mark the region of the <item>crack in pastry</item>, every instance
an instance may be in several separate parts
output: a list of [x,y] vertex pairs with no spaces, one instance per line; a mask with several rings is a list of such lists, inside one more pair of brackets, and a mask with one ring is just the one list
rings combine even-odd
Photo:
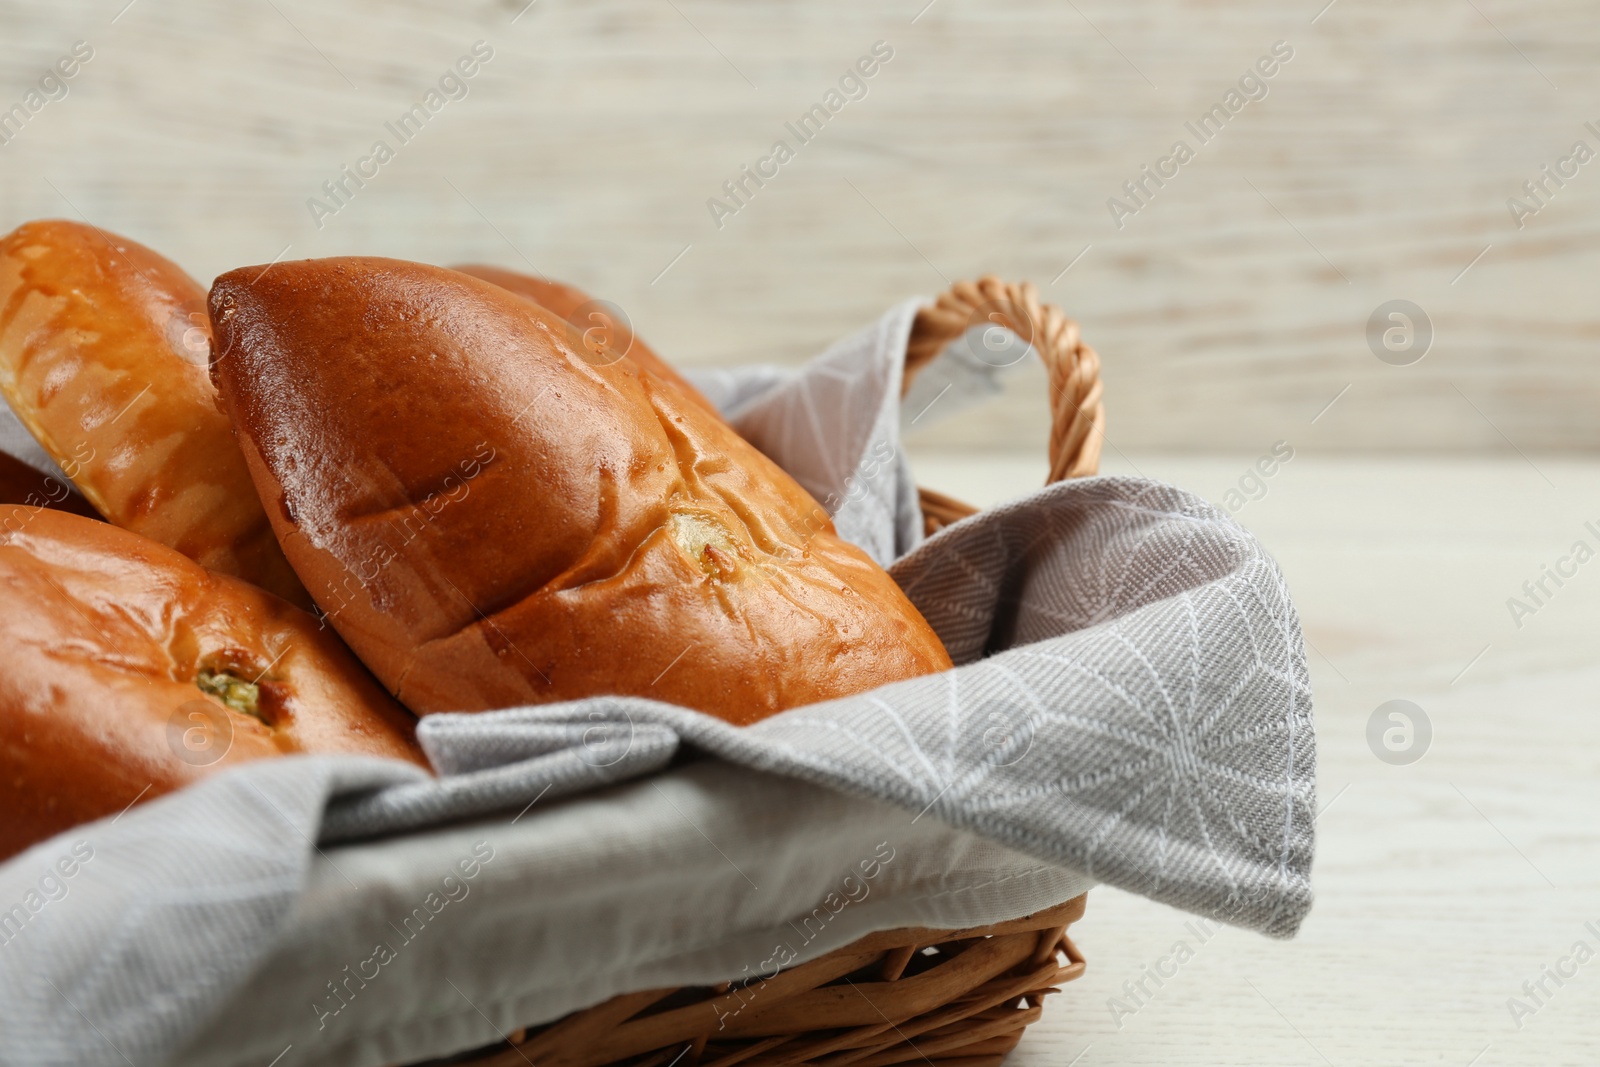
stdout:
[[210,572],[171,549],[103,522],[51,509],[0,505],[0,812],[0,858],[78,823],[116,813],[137,799],[151,799],[245,761],[303,752],[340,752],[396,758],[427,767],[414,738],[415,720],[388,696],[342,643],[307,613],[249,583]]
[[[608,694],[649,696],[742,722],[951,666],[936,636],[884,570],[836,534],[819,505],[793,479],[670,380],[626,358],[604,363],[587,357],[572,325],[544,307],[475,277],[424,265],[367,256],[243,268],[218,278],[209,300],[218,348],[230,354],[212,366],[216,383],[283,549],[332,624],[396,696],[418,713],[482,710]],[[390,516],[441,485],[442,472],[482,441],[494,450],[495,464],[411,538],[373,517]]]

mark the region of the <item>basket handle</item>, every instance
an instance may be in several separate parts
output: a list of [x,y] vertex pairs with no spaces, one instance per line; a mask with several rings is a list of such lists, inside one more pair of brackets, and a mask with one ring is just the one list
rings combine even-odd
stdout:
[[[1104,440],[1105,419],[1099,357],[1081,338],[1079,326],[1056,306],[1041,303],[1033,283],[1008,283],[988,274],[975,282],[960,281],[916,315],[907,347],[904,380],[906,389],[919,371],[972,326],[986,321],[1005,327],[1033,346],[1047,369],[1052,421],[1049,445],[1050,472],[1046,484],[1096,473]],[[977,508],[924,488],[920,492],[927,534],[977,512]]]

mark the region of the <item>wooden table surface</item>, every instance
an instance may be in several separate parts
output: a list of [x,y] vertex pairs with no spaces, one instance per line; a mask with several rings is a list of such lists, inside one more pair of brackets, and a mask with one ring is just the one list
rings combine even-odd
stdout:
[[[38,216],[81,217],[164,250],[200,277],[276,258],[371,252],[439,262],[486,260],[571,280],[622,304],[651,344],[685,365],[801,359],[899,299],[988,271],[1037,281],[1075,316],[1103,355],[1111,420],[1106,468],[1166,477],[1220,500],[1279,439],[1298,453],[1239,514],[1283,561],[1312,645],[1321,757],[1317,908],[1293,943],[1222,929],[1132,1014],[1110,1003],[1189,932],[1184,915],[1111,890],[1097,890],[1077,935],[1091,969],[1057,998],[1015,1064],[1592,1064],[1600,1061],[1600,959],[1586,963],[1519,1021],[1507,1004],[1600,927],[1600,562],[1588,563],[1518,629],[1505,603],[1600,521],[1600,464],[1542,452],[1600,447],[1595,274],[1600,257],[1600,164],[1585,163],[1518,226],[1506,203],[1583,141],[1600,151],[1597,5],[1569,0],[1435,0],[1414,4],[1175,0],[738,4],[723,0],[522,0],[203,3],[199,0],[0,0],[0,115],[81,40],[95,52],[68,85],[0,146],[0,230]],[[1027,367],[997,402],[916,434],[917,461],[927,483],[983,504],[1042,479],[1042,375]],[[1161,156],[1279,40],[1295,52],[1253,100],[1118,227],[1107,202]],[[1428,356],[1410,367],[1381,363],[1364,337],[1369,315],[1396,297],[1420,304],[1436,334]],[[1420,704],[1435,729],[1427,756],[1407,767],[1382,763],[1364,740],[1371,713],[1392,698]],[[387,128],[480,40],[494,57],[404,145]],[[807,144],[785,131],[881,40],[894,56]],[[797,154],[718,227],[706,203],[783,137]],[[384,138],[397,153],[332,216],[315,220],[307,203]],[[1028,460],[936,452],[972,444],[1028,452]]]
[[[1285,570],[1309,640],[1319,748],[1316,903],[1298,938],[1284,943],[1232,929],[1191,931],[1192,917],[1116,890],[1096,889],[1074,937],[1090,963],[1085,977],[1065,987],[1010,1061],[1020,1067],[1155,1065],[1594,1065],[1600,1059],[1600,562],[1589,561],[1517,629],[1505,602],[1580,539],[1600,548],[1586,521],[1600,527],[1600,463],[1550,460],[1372,461],[1298,452],[1236,516],[1263,539]],[[920,481],[982,505],[1039,485],[1046,471],[1038,458],[980,460],[924,451],[912,457]],[[1192,458],[1136,454],[1107,461],[1107,473],[1140,473],[1181,484],[1221,504],[1255,456]],[[1423,758],[1407,767],[1385,764],[1366,744],[1367,721],[1379,704],[1407,699],[1424,709],[1434,734]],[[1144,975],[1182,939],[1194,954],[1159,989]],[[1576,974],[1535,1002],[1522,988],[1556,966]],[[1560,963],[1583,940],[1594,959]],[[1123,986],[1143,980],[1149,993],[1133,1000]]]
[[[1520,229],[1506,204],[1581,141],[1600,152],[1599,20],[1593,0],[1333,1],[897,0],[893,3],[738,4],[727,0],[357,0],[336,4],[291,0],[67,0],[47,5],[0,1],[0,108],[12,106],[77,39],[95,49],[63,99],[46,104],[0,152],[0,229],[34,216],[81,215],[168,252],[200,277],[275,258],[370,252],[440,262],[482,259],[569,279],[623,305],[655,348],[686,364],[800,359],[897,300],[989,271],[1040,283],[1105,355],[1112,438],[1121,448],[1264,447],[1345,389],[1369,399],[1363,419],[1318,423],[1318,438],[1337,448],[1504,449],[1600,447],[1600,381],[1592,357],[1600,323],[1591,285],[1600,259],[1600,163],[1577,165]],[[1370,313],[1396,297],[1418,303],[1434,326],[1433,350],[1415,367],[1380,364],[1363,338]],[[997,408],[948,428],[946,439],[1020,449],[1045,429],[1031,370]],[[387,129],[480,39],[494,57],[404,145]],[[804,144],[787,130],[881,40],[894,56]],[[1279,42],[1293,54],[1206,144],[1188,130]],[[308,202],[384,139],[397,155],[330,217],[314,219]],[[796,153],[732,215],[715,219],[707,204],[783,138]],[[1160,188],[1141,176],[1181,139],[1197,154]],[[1132,180],[1146,181],[1144,206],[1116,226],[1108,202]]]

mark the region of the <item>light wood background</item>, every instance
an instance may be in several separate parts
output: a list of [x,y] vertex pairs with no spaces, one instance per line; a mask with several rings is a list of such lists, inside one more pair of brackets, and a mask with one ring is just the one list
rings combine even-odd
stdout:
[[[623,305],[650,342],[684,365],[802,359],[899,299],[986,271],[1038,280],[1103,352],[1111,421],[1106,469],[1167,478],[1222,502],[1254,458],[1284,438],[1297,455],[1239,515],[1282,560],[1310,639],[1321,743],[1318,902],[1299,939],[1285,944],[1226,930],[1120,1030],[1105,1002],[1184,934],[1184,916],[1126,894],[1097,890],[1079,935],[1092,967],[1050,1007],[1017,1064],[1593,1064],[1600,1042],[1600,962],[1592,962],[1519,1031],[1505,1003],[1600,921],[1598,585],[1582,577],[1518,631],[1504,603],[1600,516],[1600,463],[1540,453],[1600,448],[1595,269],[1600,262],[1600,161],[1588,165],[1519,232],[1504,202],[1600,121],[1600,4],[1495,0],[1244,2],[767,3],[655,0],[349,4],[99,0],[37,7],[0,2],[0,108],[7,107],[78,38],[97,48],[66,99],[47,105],[0,155],[0,228],[37,216],[80,215],[166,251],[200,277],[279,256],[379,253],[440,262],[481,259],[574,281]],[[984,505],[1043,481],[1043,375],[1025,365],[1001,399],[918,433],[916,463],[925,482]],[[1120,232],[1104,204],[1279,39],[1296,49],[1263,101],[1251,104]],[[479,38],[497,51],[481,75],[319,232],[304,204]],[[879,39],[896,49],[864,99],[850,104],[720,231],[704,204]],[[1367,751],[1363,732],[1374,707],[1396,697],[1418,701],[1434,719],[1435,746],[1418,765],[1391,768]],[[1432,352],[1409,368],[1379,363],[1363,339],[1367,315],[1394,297],[1420,303],[1438,331]]]
[[[1559,961],[1580,940],[1599,953],[1600,867],[1600,671],[1594,640],[1600,622],[1600,564],[1592,561],[1517,629],[1505,601],[1571,545],[1600,514],[1600,461],[1538,456],[1538,471],[1520,458],[1297,455],[1237,517],[1270,547],[1283,568],[1308,638],[1318,737],[1316,901],[1297,938],[1286,943],[1227,928],[1201,946],[1185,925],[1193,917],[1115,889],[1091,890],[1086,917],[1072,932],[1089,961],[1085,977],[1065,987],[1009,1062],[1012,1067],[1422,1067],[1589,1067],[1600,1060],[1600,953],[1582,966],[1518,1027],[1507,1002]],[[918,475],[976,504],[989,505],[1032,488],[1045,476],[1045,460],[923,457]],[[1251,457],[1112,456],[1107,473],[1142,474],[1185,486],[1221,505]],[[1432,721],[1432,740],[1419,762],[1388,766],[1368,748],[1365,729],[1374,710],[1391,699],[1412,700]],[[1119,1016],[1108,1002],[1183,939],[1195,953],[1135,1014]]]
[[[738,4],[720,0],[385,2],[102,0],[31,5],[0,2],[0,107],[8,107],[78,38],[97,50],[64,99],[47,105],[0,155],[0,227],[40,215],[81,215],[161,249],[202,277],[275,257],[370,252],[436,261],[487,260],[570,279],[622,304],[652,343],[685,365],[802,358],[898,299],[987,271],[1036,280],[1080,321],[1105,358],[1114,447],[1258,450],[1283,437],[1302,447],[1396,450],[1592,449],[1600,445],[1595,269],[1600,262],[1600,162],[1586,166],[1519,232],[1504,202],[1580,137],[1600,148],[1582,123],[1600,119],[1600,11],[1594,3],[1431,0],[1401,5],[1352,0],[1180,2],[906,0],[882,3]],[[304,204],[480,38],[496,57],[358,197],[319,231]],[[1279,39],[1295,48],[1264,100],[1251,104],[1121,231],[1113,227],[1105,202],[1176,139]],[[880,39],[895,58],[720,231],[705,204]],[[1004,401],[937,428],[941,443],[1033,447],[1045,431],[1037,367],[1018,372]],[[1367,351],[1363,324],[1376,305],[1401,296],[1424,307],[1438,332],[1431,354],[1414,367],[1388,367]]]

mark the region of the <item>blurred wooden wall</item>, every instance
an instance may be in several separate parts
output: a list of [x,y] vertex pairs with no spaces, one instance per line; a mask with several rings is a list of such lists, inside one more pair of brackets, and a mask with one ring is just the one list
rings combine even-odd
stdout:
[[[760,3],[695,0],[392,2],[101,0],[43,5],[0,3],[0,109],[23,103],[49,67],[85,40],[94,57],[0,149],[0,227],[38,216],[78,215],[157,247],[201,277],[270,259],[364,252],[436,261],[486,260],[571,280],[621,304],[653,345],[686,365],[803,358],[899,299],[988,271],[1033,280],[1078,319],[1104,357],[1113,447],[1265,450],[1272,443],[1400,451],[1600,448],[1600,310],[1593,295],[1600,248],[1600,160],[1582,166],[1518,227],[1506,203],[1581,140],[1600,153],[1600,10],[1595,3],[1430,0],[1412,4],[1059,0]],[[945,443],[1036,449],[1044,433],[1043,376],[1030,366],[1015,375],[1005,397],[918,434]],[[1436,331],[1430,353],[1409,367],[1381,363],[1365,340],[1368,315],[1392,298],[1416,302]],[[404,146],[385,129],[481,39],[494,57]],[[894,55],[807,145],[785,130],[881,40]],[[1294,54],[1204,147],[1187,129],[1281,40]],[[341,211],[316,226],[306,201],[383,138],[398,151]],[[797,153],[719,229],[706,202],[782,137]],[[1181,138],[1199,151],[1118,228],[1106,203]]]

